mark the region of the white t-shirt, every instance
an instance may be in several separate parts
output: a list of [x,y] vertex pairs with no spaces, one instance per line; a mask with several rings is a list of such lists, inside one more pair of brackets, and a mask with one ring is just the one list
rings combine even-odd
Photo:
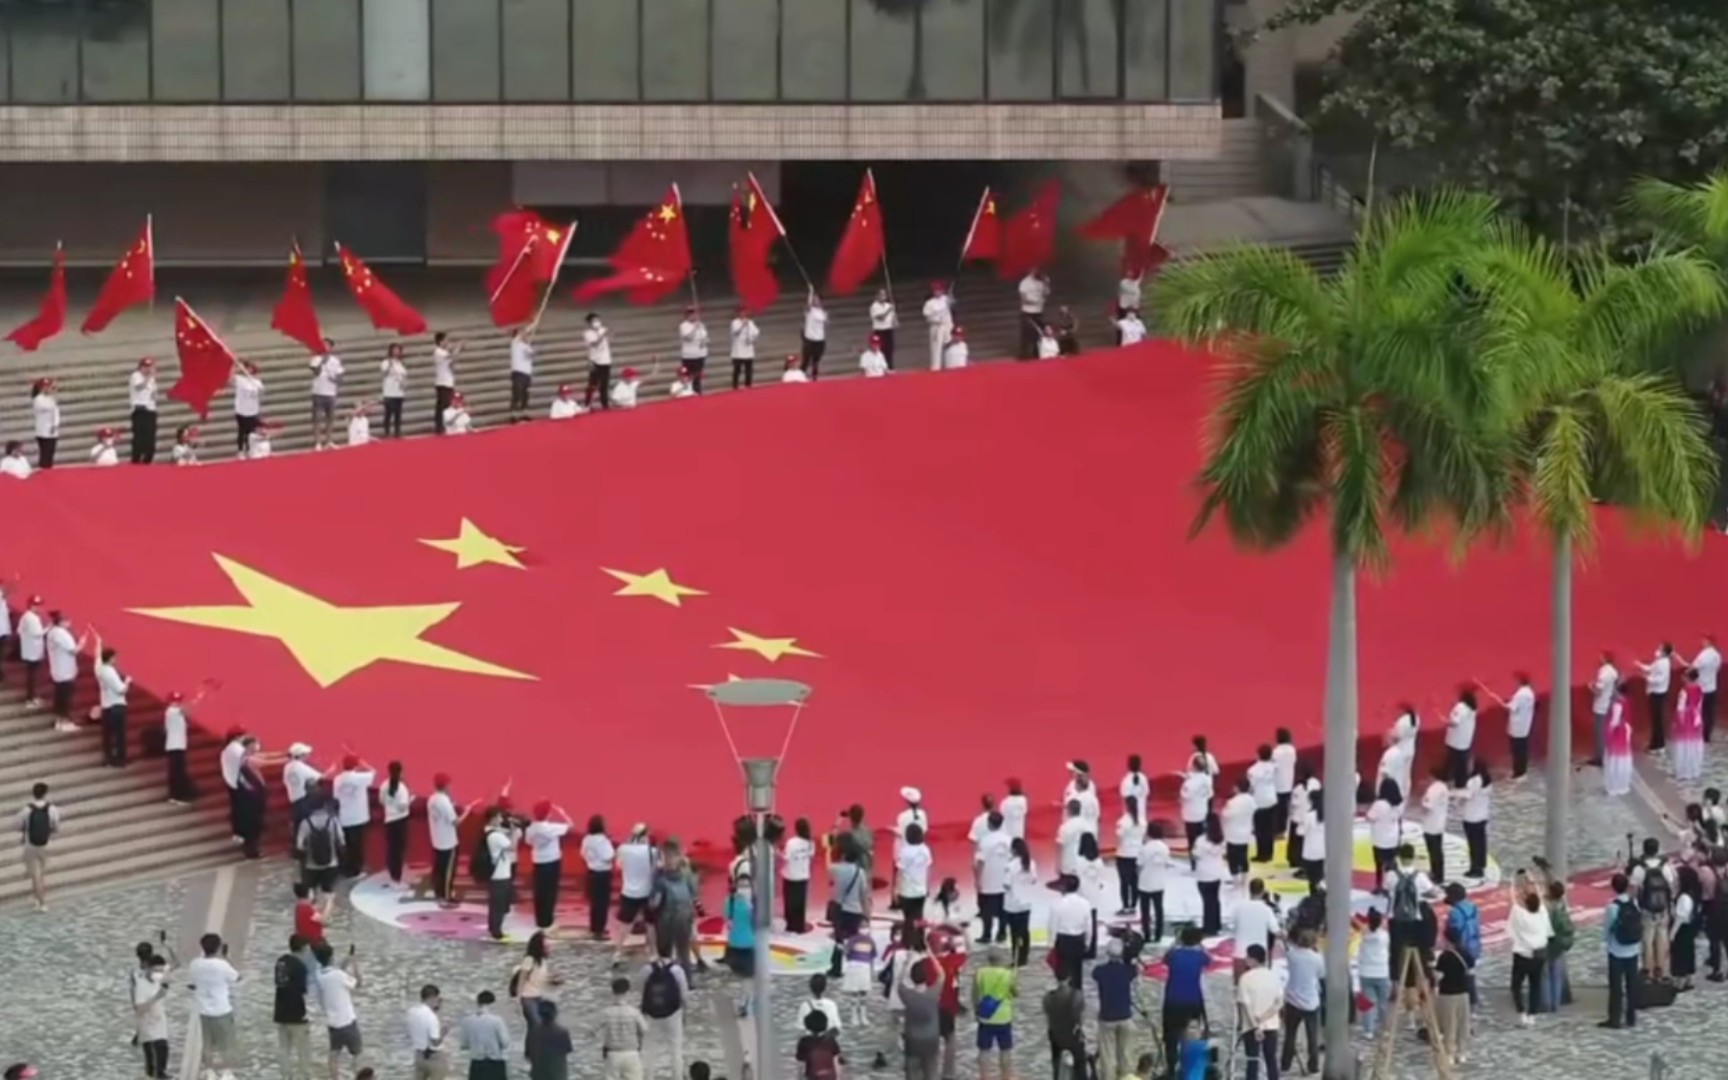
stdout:
[[459,842],[458,829],[459,813],[447,792],[435,791],[427,800],[426,806],[429,837],[432,846],[435,850],[448,851],[457,847]]
[[1521,685],[1514,692],[1508,703],[1508,735],[1515,738],[1527,738],[1531,733],[1536,705],[1536,696],[1533,688],[1527,685]]
[[601,367],[608,367],[612,364],[611,346],[608,329],[602,324],[597,322],[584,331],[584,339],[590,364]]
[[46,635],[47,658],[51,680],[55,682],[69,682],[77,677],[77,642],[68,628],[62,625],[50,627]]
[[1194,876],[1198,882],[1220,882],[1228,875],[1225,844],[1215,843],[1203,836],[1196,840],[1193,849],[1195,860]]
[[562,847],[562,838],[571,830],[568,822],[544,820],[531,822],[526,828],[524,836],[530,850],[532,862],[537,865],[555,863],[561,861]]
[[129,404],[131,408],[155,411],[156,405],[157,384],[154,375],[136,369],[129,377]]
[[997,830],[986,833],[979,841],[974,860],[978,870],[978,889],[981,894],[991,895],[1003,893],[1007,887],[1012,859],[1012,841],[1004,830]]
[[1079,850],[1081,838],[1094,829],[1084,816],[1072,816],[1064,819],[1057,831],[1056,839],[1059,855],[1059,874],[1070,875],[1077,873],[1080,861]]
[[1245,845],[1253,842],[1253,817],[1256,808],[1252,794],[1238,793],[1227,799],[1220,813],[1220,820],[1226,844]]
[[1142,279],[1138,277],[1124,277],[1119,279],[1117,298],[1118,307],[1124,309],[1134,309],[1140,306],[1142,299]]
[[376,773],[369,769],[354,769],[339,773],[334,779],[332,789],[338,803],[338,823],[347,828],[366,824],[370,816],[368,797],[370,788],[376,779]]
[[620,379],[612,384],[611,391],[611,399],[613,404],[619,407],[627,409],[636,407],[640,388],[640,380],[632,379]]
[[234,395],[234,411],[237,416],[250,417],[257,417],[260,413],[264,384],[260,378],[241,371],[235,371],[232,380]]
[[1092,825],[1091,831],[1096,832],[1096,827],[1101,817],[1101,807],[1096,784],[1089,784],[1082,790],[1075,781],[1070,781],[1064,790],[1063,805],[1071,801],[1080,803],[1080,815]]
[[1049,287],[1040,277],[1029,273],[1019,282],[1018,291],[1022,313],[1040,315],[1044,312],[1048,297]]
[[296,802],[305,797],[310,785],[320,779],[321,775],[318,769],[303,759],[291,758],[284,766],[282,776],[285,790],[290,803]]
[[951,340],[944,348],[942,361],[944,370],[956,370],[966,368],[969,363],[969,346],[967,342],[962,340]]
[[185,751],[188,747],[188,731],[187,720],[184,710],[180,705],[170,704],[164,709],[164,751]]
[[1704,693],[1713,693],[1717,692],[1719,674],[1722,664],[1721,654],[1714,645],[1707,644],[1694,658],[1692,665],[1698,672],[1698,684]]
[[1116,849],[1118,858],[1137,859],[1145,841],[1146,827],[1144,818],[1137,819],[1124,814],[1119,817],[1116,826],[1116,834],[1117,840]]
[[1370,840],[1373,847],[1383,849],[1394,849],[1399,846],[1401,817],[1398,809],[1384,800],[1376,800],[1370,805],[1366,816],[1369,823]]
[[759,336],[759,329],[752,319],[734,319],[730,324],[730,357],[737,359],[755,359],[755,343]]
[[328,354],[314,359],[309,363],[314,372],[311,390],[313,396],[332,397],[337,396],[339,381],[345,371],[342,362],[335,354]]
[[1060,340],[1053,334],[1046,334],[1039,336],[1037,343],[1037,354],[1039,359],[1052,359],[1060,356]]
[[1163,892],[1167,886],[1171,864],[1171,854],[1167,843],[1159,839],[1150,839],[1144,843],[1139,857],[1137,889],[1142,892]]
[[1478,776],[1470,776],[1464,787],[1465,796],[1461,816],[1463,821],[1472,823],[1489,821],[1491,790]]
[[401,359],[394,357],[387,357],[380,363],[381,379],[381,396],[387,398],[399,398],[404,396],[407,373],[406,366]]
[[115,665],[98,661],[95,667],[95,677],[99,691],[99,704],[101,708],[123,707],[126,703],[130,680],[123,675]]
[[1453,706],[1448,718],[1445,743],[1448,748],[1468,751],[1472,748],[1476,721],[1476,711],[1461,700]]
[[354,976],[338,967],[325,967],[317,973],[318,992],[327,1026],[332,1029],[341,1029],[357,1023],[357,1014],[351,993],[359,984]]
[[412,806],[412,793],[406,783],[398,782],[394,794],[391,793],[388,781],[378,787],[379,800],[383,813],[383,820],[388,823],[405,819],[409,816]]
[[496,828],[489,831],[486,836],[487,849],[493,863],[493,869],[490,880],[495,881],[508,881],[513,880],[517,855],[516,838],[509,829]]
[[534,368],[535,348],[526,338],[518,336],[512,339],[510,343],[510,368],[512,372],[532,376]]
[[679,327],[680,341],[680,359],[705,359],[708,351],[708,333],[704,324],[697,320],[688,319],[681,322]]
[[434,386],[439,387],[453,388],[455,384],[453,355],[450,350],[440,346],[433,349],[432,355],[434,371]]
[[1137,804],[1144,819],[1147,812],[1151,787],[1149,778],[1142,772],[1130,772],[1125,774],[1119,785],[1119,794],[1124,800],[1131,796],[1137,799]]
[[1204,822],[1210,810],[1210,803],[1213,793],[1212,778],[1204,772],[1191,772],[1186,775],[1181,786],[1179,796],[1182,821],[1191,823]]
[[1004,895],[1004,910],[1013,913],[1022,913],[1030,910],[1032,902],[1042,887],[1035,862],[1031,862],[1023,866],[1018,859],[1010,859],[1006,889]]
[[247,755],[247,748],[240,739],[233,739],[225,745],[219,756],[220,770],[225,784],[230,788],[238,788],[243,763]]
[[33,420],[35,436],[39,438],[57,438],[59,434],[60,420],[60,411],[55,397],[48,393],[42,393],[35,396],[32,401]]
[[1282,1021],[1283,992],[1278,976],[1270,970],[1261,966],[1244,973],[1236,988],[1236,995],[1247,1020],[1259,1031],[1279,1031]]
[[653,886],[655,855],[655,849],[645,840],[630,840],[617,847],[616,856],[620,871],[620,896],[641,901],[649,896]]
[[33,471],[28,459],[20,453],[0,457],[0,475],[5,475],[20,479],[28,479]]
[[465,407],[453,405],[444,410],[444,419],[445,429],[447,434],[457,435],[470,433],[472,429],[472,420],[471,415]]
[[1278,915],[1262,900],[1244,899],[1237,904],[1234,910],[1233,939],[1235,943],[1235,956],[1245,957],[1249,946],[1256,945],[1266,948],[1269,940],[1277,930],[1279,924]]
[[877,378],[886,376],[890,370],[887,364],[886,358],[882,352],[874,349],[867,349],[860,356],[860,368],[866,378]]
[[1445,781],[1436,779],[1429,784],[1422,797],[1423,815],[1423,832],[1428,835],[1439,835],[1445,832],[1451,794]]
[[828,314],[823,307],[811,307],[806,310],[804,318],[803,332],[805,340],[813,342],[824,342],[826,337],[826,331],[828,320]]
[[926,321],[931,327],[946,330],[953,326],[951,298],[945,294],[940,296],[932,295],[923,305],[922,313]]
[[1649,693],[1666,693],[1670,687],[1673,666],[1671,657],[1658,654],[1648,666],[1646,672],[1646,688]]
[[43,659],[45,648],[45,624],[39,612],[28,609],[19,617],[18,626],[20,657],[24,661],[38,662]]
[[118,466],[119,460],[114,443],[110,440],[100,440],[90,449],[90,457],[95,466],[102,467]]
[[1610,663],[1605,662],[1598,669],[1592,685],[1592,710],[1599,715],[1606,715],[1612,702],[1619,674],[1616,668]]
[[1254,762],[1247,770],[1247,777],[1256,809],[1266,809],[1274,807],[1277,803],[1277,772],[1275,764],[1270,760]]
[[611,871],[617,849],[604,833],[592,833],[584,836],[580,846],[581,855],[588,870],[599,872]]
[[580,402],[573,398],[555,397],[551,403],[549,411],[549,418],[554,420],[569,419],[582,414],[583,410]]
[[148,972],[136,971],[132,974],[133,1002],[138,1011],[136,1025],[137,1036],[142,1041],[168,1040],[170,1034],[166,1009],[166,998],[160,995],[165,981],[151,977]]
[[929,874],[933,861],[933,857],[927,844],[903,844],[895,856],[897,875],[897,895],[903,898],[914,899],[928,895]]
[[1324,861],[1326,854],[1326,848],[1324,824],[1320,819],[1318,813],[1311,809],[1304,815],[1302,833],[1302,857],[1304,861]]
[[347,428],[347,446],[359,446],[368,444],[371,440],[369,419],[365,413],[358,413],[350,418]]
[[809,383],[809,376],[801,368],[789,368],[783,374],[781,378],[781,383]]
[[869,309],[869,314],[872,330],[879,332],[894,329],[898,324],[897,313],[894,305],[890,302],[882,300],[872,302]]
[[1357,965],[1362,978],[1388,978],[1390,974],[1389,931],[1383,926],[1378,930],[1363,930],[1357,956]]
[[233,1014],[232,989],[239,980],[239,974],[226,959],[220,956],[200,956],[188,964],[187,974],[192,986],[197,1007],[201,1016],[218,1017]]
[[815,851],[815,847],[812,841],[798,836],[791,836],[785,843],[783,850],[783,876],[786,881],[806,882],[810,880]]
[[1137,344],[1143,342],[1148,334],[1145,325],[1137,316],[1130,315],[1116,321],[1121,335],[1121,341],[1124,346]]

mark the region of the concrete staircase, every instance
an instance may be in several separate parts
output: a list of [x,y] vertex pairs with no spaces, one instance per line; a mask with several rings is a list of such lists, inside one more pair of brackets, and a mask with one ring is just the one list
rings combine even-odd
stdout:
[[1239,198],[1274,195],[1276,191],[1266,151],[1264,124],[1255,118],[1224,119],[1221,153],[1217,157],[1201,160],[1164,162],[1162,168],[1164,181],[1170,185],[1176,200],[1216,202]]

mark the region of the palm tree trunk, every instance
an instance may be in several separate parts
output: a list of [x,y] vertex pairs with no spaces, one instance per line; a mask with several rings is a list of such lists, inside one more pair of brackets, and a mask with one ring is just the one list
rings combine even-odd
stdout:
[[1326,922],[1331,931],[1326,936],[1325,1045],[1334,1050],[1325,1057],[1325,1080],[1349,1080],[1355,1073],[1349,1022],[1351,987],[1349,944],[1352,908],[1355,790],[1358,731],[1357,628],[1356,616],[1356,565],[1350,556],[1337,552],[1333,559],[1325,701],[1324,769],[1323,792],[1325,847]]
[[1546,766],[1546,809],[1545,856],[1551,867],[1549,873],[1557,880],[1565,880],[1568,873],[1567,847],[1572,769],[1572,548],[1570,538],[1563,535],[1555,539],[1552,572],[1552,627],[1551,658],[1552,666]]

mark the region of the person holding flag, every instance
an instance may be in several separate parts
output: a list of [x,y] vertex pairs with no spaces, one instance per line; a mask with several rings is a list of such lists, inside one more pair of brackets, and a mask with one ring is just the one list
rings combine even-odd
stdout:
[[945,352],[954,329],[953,307],[951,298],[942,282],[938,281],[931,284],[931,294],[923,306],[922,312],[927,324],[930,355],[930,371],[942,370],[945,360]]
[[256,364],[249,361],[243,361],[232,371],[231,380],[233,391],[238,453],[241,458],[249,457],[252,434],[259,428],[261,416],[261,403],[265,387]]
[[515,327],[511,332],[509,345],[510,363],[510,378],[509,423],[517,424],[528,420],[529,399],[534,368],[535,349],[532,343],[532,327]]
[[897,309],[887,288],[880,288],[869,309],[869,315],[872,333],[889,370],[893,370],[896,343],[895,332],[898,326]]
[[157,428],[157,384],[155,376],[155,361],[148,356],[140,360],[134,372],[130,375],[128,388],[131,432],[130,447],[130,464],[152,464],[155,456]]
[[819,366],[825,353],[828,315],[820,297],[813,288],[809,291],[804,319],[802,346],[803,368],[810,382],[819,379]]
[[679,326],[681,371],[687,376],[694,393],[698,395],[702,394],[702,379],[708,354],[709,336],[698,307],[693,304],[686,308],[685,317]]

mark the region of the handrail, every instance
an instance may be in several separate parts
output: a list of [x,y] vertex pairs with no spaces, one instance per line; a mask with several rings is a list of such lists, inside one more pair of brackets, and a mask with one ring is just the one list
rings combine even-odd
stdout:
[[1314,140],[1311,128],[1286,104],[1263,92],[1256,92],[1254,99],[1254,116],[1262,122],[1262,137],[1269,155],[1273,160],[1273,176],[1283,175],[1282,193],[1287,197],[1304,202],[1315,202],[1319,194],[1316,182]]

